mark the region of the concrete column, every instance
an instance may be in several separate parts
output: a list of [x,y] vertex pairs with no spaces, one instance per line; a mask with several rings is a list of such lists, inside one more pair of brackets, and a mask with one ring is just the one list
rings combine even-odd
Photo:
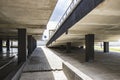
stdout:
[[66,52],[69,53],[71,52],[71,42],[67,42],[66,47]]
[[32,35],[28,35],[28,55],[30,56],[32,53],[32,45],[33,47],[32,42]]
[[26,29],[18,29],[18,63],[20,63],[26,61],[27,57],[27,52],[26,54],[27,50],[27,42]]
[[34,50],[34,38],[32,36],[32,53]]
[[36,43],[37,45],[35,37],[34,40],[34,50],[36,47]]
[[13,48],[13,41],[11,41],[11,48]]
[[8,38],[6,42],[7,51],[10,51],[10,40]]
[[35,48],[37,48],[37,40],[35,38]]
[[103,43],[104,45],[104,52],[109,52],[109,42],[105,42]]
[[64,50],[63,49],[66,47],[64,45],[60,45],[60,49]]
[[33,37],[33,52],[35,48],[35,41]]
[[2,51],[2,39],[0,39],[0,54]]
[[85,35],[85,45],[86,47],[85,52],[86,56],[85,57],[86,62],[93,61],[94,59],[94,34],[87,34],[89,35]]

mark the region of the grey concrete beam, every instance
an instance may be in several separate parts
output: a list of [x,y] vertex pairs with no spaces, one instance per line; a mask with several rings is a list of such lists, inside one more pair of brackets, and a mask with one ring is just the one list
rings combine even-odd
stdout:
[[105,0],[82,0],[78,5],[73,11],[66,19],[65,22],[62,23],[62,24],[50,39],[47,43],[47,46],[57,39],[59,37],[71,27],[77,22],[80,20],[85,16],[99,4],[103,1]]

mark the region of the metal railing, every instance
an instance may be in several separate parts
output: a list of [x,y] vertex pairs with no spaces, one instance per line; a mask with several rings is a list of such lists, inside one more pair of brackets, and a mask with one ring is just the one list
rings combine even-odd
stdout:
[[[63,23],[69,16],[76,7],[80,2],[82,0],[72,0],[71,4],[69,6],[61,18],[58,22],[58,24],[56,26],[55,32],[54,33],[58,30],[56,29],[60,29],[59,28]],[[50,38],[54,35],[53,33],[50,37]]]

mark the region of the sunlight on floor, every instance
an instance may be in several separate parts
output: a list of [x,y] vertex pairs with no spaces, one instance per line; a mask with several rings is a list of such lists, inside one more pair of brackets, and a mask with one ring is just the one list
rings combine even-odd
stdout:
[[67,79],[63,71],[53,71],[54,79],[57,80],[67,80]]
[[42,50],[43,50],[48,61],[51,68],[54,69],[62,69],[62,59],[61,59],[55,54],[50,50],[44,46],[41,46]]

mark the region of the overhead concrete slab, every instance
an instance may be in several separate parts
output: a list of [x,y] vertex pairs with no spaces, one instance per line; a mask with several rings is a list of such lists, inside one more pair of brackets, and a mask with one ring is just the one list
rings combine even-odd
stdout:
[[91,12],[81,19],[70,28],[67,31],[67,35],[66,32],[63,34],[58,38],[50,45],[48,46],[53,46],[66,45],[66,42],[73,42],[71,43],[75,46],[84,45],[85,41],[85,35],[88,34],[95,34],[95,42],[106,41],[116,41],[120,39],[120,8],[119,3],[120,5],[120,0],[112,1],[114,0],[104,0],[103,2],[94,9]]
[[[8,30],[11,29],[16,30],[14,29],[23,28],[29,29],[28,30],[27,29],[28,36],[30,32],[31,35],[38,34],[39,34],[39,36],[43,33],[44,29],[45,29],[51,15],[56,4],[57,0],[34,0],[36,1],[32,0],[0,0],[0,32],[2,31],[4,32],[6,31],[1,30],[1,28],[8,29]],[[11,31],[9,32],[8,33],[8,34],[13,32]],[[30,28],[32,29],[30,31],[29,27]],[[0,35],[2,35],[2,33],[0,33]]]

